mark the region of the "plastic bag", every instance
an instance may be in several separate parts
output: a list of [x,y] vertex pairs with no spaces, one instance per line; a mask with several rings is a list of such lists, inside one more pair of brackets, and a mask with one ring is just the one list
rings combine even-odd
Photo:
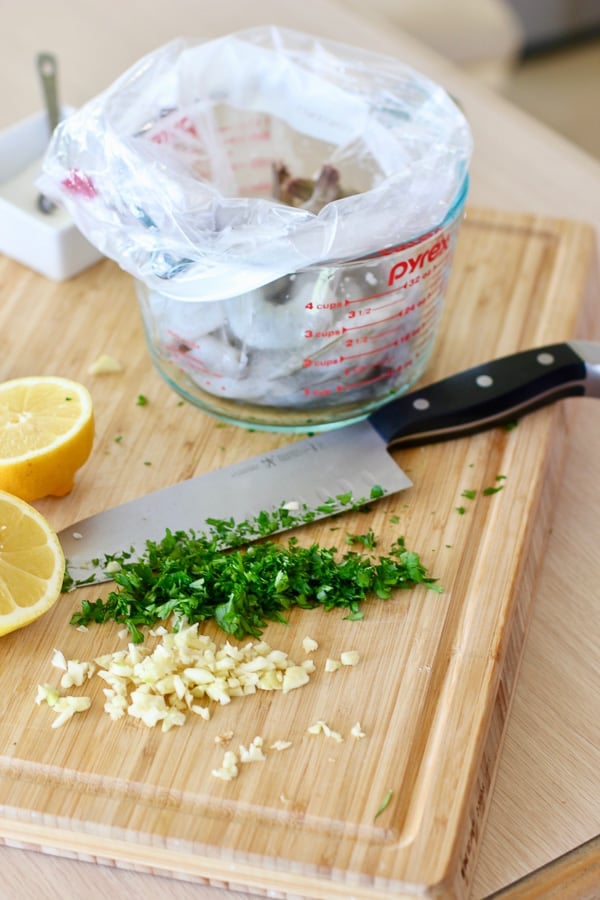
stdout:
[[[472,146],[470,130],[462,113],[443,88],[394,59],[287,30],[263,26],[206,42],[179,39],[143,58],[110,87],[65,120],[55,132],[45,158],[39,189],[65,206],[82,232],[99,250],[152,289],[178,299],[213,300],[243,293],[312,264],[358,258],[413,238],[437,226],[451,208],[468,171]],[[334,168],[346,193],[317,210],[289,205],[274,195],[274,167],[283,166],[296,177],[316,179],[324,163]]]

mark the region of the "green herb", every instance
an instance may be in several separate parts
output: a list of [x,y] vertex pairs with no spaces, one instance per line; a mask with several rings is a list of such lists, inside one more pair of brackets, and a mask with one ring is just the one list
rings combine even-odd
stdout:
[[136,405],[140,406],[144,406],[148,404],[148,399],[145,395],[141,394],[139,394],[136,401]]
[[364,611],[355,611],[344,617],[345,620],[354,621],[362,621],[364,618]]
[[400,521],[399,516],[395,514],[390,517],[390,523],[393,524],[398,524]]
[[367,533],[362,535],[348,534],[346,536],[346,543],[350,545],[358,543],[369,549],[373,549],[376,545],[376,538],[371,528]]
[[388,789],[374,817],[374,821],[383,813],[388,806],[391,801],[394,792],[390,789]]
[[122,435],[118,435],[114,437],[114,442],[119,443],[121,442],[123,438]]
[[[283,506],[273,513],[263,512],[253,519],[240,524],[230,520],[208,520],[209,531],[205,533],[167,531],[159,542],[148,541],[141,557],[133,560],[131,552],[105,557],[104,567],[120,568],[113,575],[117,587],[105,600],[83,601],[80,611],[72,617],[71,624],[78,625],[115,621],[126,625],[134,642],[143,641],[142,626],[150,626],[173,617],[175,629],[184,621],[193,622],[214,619],[222,630],[240,639],[248,635],[258,637],[269,621],[285,622],[285,611],[295,606],[308,609],[317,607],[346,609],[351,620],[361,618],[360,603],[372,596],[386,601],[398,589],[409,589],[420,584],[441,593],[441,588],[428,575],[417,554],[406,549],[404,538],[398,538],[386,555],[375,558],[366,550],[348,550],[342,557],[339,550],[314,544],[303,548],[294,536],[286,544],[264,539],[245,548],[244,544],[250,539],[314,519],[316,514],[306,509],[295,515]],[[355,503],[347,494],[322,504],[321,509],[330,513],[338,510],[343,499],[347,505]]]
[[477,492],[476,490],[470,489],[466,489],[462,492],[461,496],[466,498],[467,499],[471,500],[475,499]]
[[466,513],[466,509],[464,506],[460,506],[456,508],[456,510],[460,515],[464,515]]
[[517,427],[518,423],[518,421],[514,420],[515,421],[511,421],[504,423],[503,427],[505,431],[510,431]]
[[484,496],[488,496],[496,493],[502,490],[503,489],[503,485],[499,485],[497,486],[493,486],[485,488],[482,492]]
[[143,464],[146,466],[150,466],[152,465],[151,461],[145,460]]

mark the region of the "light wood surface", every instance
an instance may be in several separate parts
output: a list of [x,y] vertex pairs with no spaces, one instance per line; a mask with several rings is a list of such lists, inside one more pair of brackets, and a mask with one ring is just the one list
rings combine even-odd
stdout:
[[547,898],[558,900],[565,896],[576,896],[585,900],[593,900],[598,894],[598,886],[600,882],[600,834],[526,876],[494,894],[493,900],[543,900]]
[[[599,718],[597,585],[600,573],[596,541],[600,484],[594,475],[600,438],[600,417],[591,401],[568,401],[579,413],[567,444],[566,462],[554,522],[536,592],[533,618],[472,892],[479,898],[542,865],[598,832],[598,724]],[[222,3],[210,10],[179,0],[151,11],[141,2],[102,4],[89,0],[74,4],[61,0],[43,8],[33,0],[23,0],[18,4],[2,3],[4,25],[0,61],[0,125],[5,126],[40,107],[39,90],[33,74],[32,55],[41,48],[51,49],[60,54],[64,101],[77,104],[100,89],[139,55],[178,34],[222,33],[253,21],[276,21],[397,54],[444,83],[460,99],[473,126],[476,148],[472,171],[471,203],[497,208],[533,212],[588,221],[600,229],[600,169],[595,162],[463,76],[423,48],[399,34],[364,23],[327,3],[304,2],[299,8],[289,3]],[[182,898],[221,897],[218,887],[191,886],[155,876],[120,871],[4,848],[0,856],[6,897],[113,896]],[[2,283],[2,304],[18,302]],[[3,333],[2,340],[8,344],[13,335]]]
[[[387,546],[401,533],[445,588],[442,597],[422,590],[368,608],[365,621],[350,627],[339,613],[294,611],[289,626],[271,625],[264,634],[269,644],[301,662],[303,636],[317,636],[316,672],[309,685],[287,697],[262,692],[213,710],[210,722],[195,721],[167,735],[128,719],[115,723],[103,713],[103,680],[75,692],[92,696],[92,709],[60,731],[51,731],[53,713],[32,703],[38,683],[58,684],[49,662],[56,647],[69,659],[91,659],[124,646],[116,625],[79,633],[67,623],[82,601],[106,594],[110,587],[82,589],[64,597],[41,621],[3,639],[3,689],[0,704],[0,833],[11,839],[205,880],[209,876],[252,889],[276,890],[319,898],[352,897],[359,883],[362,898],[413,895],[462,898],[468,895],[531,611],[533,592],[560,483],[570,405],[560,403],[525,419],[513,430],[498,429],[456,442],[394,452],[415,483],[412,489],[377,504],[370,513],[348,515],[333,532],[330,521],[302,529],[298,539],[345,548],[345,535],[373,529]],[[0,274],[11,295],[1,312],[0,327],[20,335],[3,357],[1,377],[55,371],[87,383],[96,407],[96,447],[70,496],[36,503],[57,530],[87,515],[180,480],[288,443],[289,437],[224,426],[180,402],[153,370],[145,346],[131,279],[108,260],[59,287],[4,258]],[[596,243],[590,226],[470,209],[462,226],[447,299],[428,381],[498,356],[588,332]],[[232,731],[234,749],[260,735],[268,748],[274,740],[292,740],[292,749],[242,770],[236,782],[224,785],[210,776],[224,753],[217,736]],[[89,376],[89,363],[107,347],[125,366],[118,376]],[[326,657],[338,658],[346,648],[359,651],[362,664],[332,676],[323,671]],[[307,728],[321,718],[346,738],[341,745],[307,735]],[[358,743],[349,734],[356,720],[365,728],[367,739]],[[391,788],[392,801],[375,823],[376,808]],[[500,493],[482,495],[501,475]],[[226,640],[216,629],[204,628],[218,644]],[[139,392],[150,398],[147,407],[134,406]]]

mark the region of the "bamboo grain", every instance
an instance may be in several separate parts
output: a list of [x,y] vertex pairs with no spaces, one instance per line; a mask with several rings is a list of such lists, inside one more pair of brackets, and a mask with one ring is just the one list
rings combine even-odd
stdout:
[[[539,565],[549,533],[572,406],[562,403],[523,419],[514,431],[496,430],[457,441],[393,453],[415,482],[410,492],[378,502],[369,514],[348,514],[338,532],[327,521],[302,530],[299,539],[343,545],[345,532],[372,529],[386,541],[402,533],[445,588],[441,596],[418,589],[386,603],[368,603],[363,623],[344,622],[339,613],[292,611],[289,625],[269,625],[266,640],[300,660],[306,633],[320,641],[312,684],[287,696],[262,694],[216,710],[211,722],[191,722],[165,735],[127,719],[115,723],[102,713],[101,687],[85,686],[94,700],[90,712],[53,732],[51,713],[33,705],[36,684],[52,679],[50,660],[53,646],[80,660],[123,646],[116,627],[93,628],[84,635],[67,624],[83,597],[107,592],[108,587],[65,595],[53,610],[21,634],[4,637],[0,723],[0,834],[11,843],[251,891],[293,892],[315,898],[409,896],[465,898],[470,890],[502,738],[515,687]],[[0,277],[11,286],[10,301],[0,311],[0,333],[6,335],[1,377],[52,371],[84,381],[92,393],[97,415],[96,446],[70,497],[36,504],[57,529],[113,504],[288,442],[285,436],[223,426],[179,401],[150,367],[130,278],[106,261],[59,289],[8,260],[0,260]],[[427,381],[515,350],[578,335],[588,304],[595,243],[591,228],[575,223],[471,208],[463,225],[447,303]],[[214,738],[231,727],[237,741],[291,739],[293,748],[245,770],[237,781],[222,785],[209,775],[219,760]],[[323,673],[324,659],[351,648],[361,651],[361,665],[343,672]],[[124,363],[121,375],[89,376],[89,364],[106,351]],[[346,736],[338,745],[305,732],[320,717]],[[489,498],[480,493],[503,474],[503,491]],[[354,742],[348,731],[359,719],[368,737]],[[390,804],[375,820],[380,801],[391,790]],[[460,499],[465,489],[478,491],[476,501]],[[135,405],[139,393],[150,399],[145,407]]]

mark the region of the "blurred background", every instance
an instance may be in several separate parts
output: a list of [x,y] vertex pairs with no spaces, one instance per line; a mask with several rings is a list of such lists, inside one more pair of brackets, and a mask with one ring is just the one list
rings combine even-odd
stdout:
[[[209,5],[199,0],[169,0],[169,4],[148,4],[147,0],[77,0],[53,0],[52,4],[33,0],[0,0],[0,11],[8,25],[0,36],[7,52],[0,53],[0,85],[4,86],[0,115],[0,129],[39,109],[40,94],[32,63],[35,52],[48,48],[59,56],[64,102],[77,106],[102,89],[146,53],[180,35],[205,39],[258,24],[277,24],[348,41],[382,53],[395,52],[397,31],[409,34],[520,107],[600,160],[600,0],[383,0],[327,0],[324,10],[322,0],[262,0],[258,5],[244,0],[223,0]],[[108,40],[103,23],[112,11],[116,24]],[[13,79],[19,79],[19,92],[9,89]],[[346,37],[356,33],[357,41]]]
[[[514,104],[563,135],[600,160],[600,0],[453,0],[452,4],[441,0],[368,0],[369,12],[404,29],[503,95]],[[367,0],[343,0],[344,4],[364,13]]]
[[[554,2],[554,6],[565,9],[565,16],[557,17],[555,30],[545,30],[549,19],[542,13],[539,21],[533,18],[530,31],[525,33],[526,41],[521,59],[508,78],[504,91],[508,99],[568,138],[592,155],[600,160],[600,0],[591,0],[586,4],[579,2],[566,2]],[[545,0],[523,0],[517,5],[525,7],[530,15],[534,7],[550,6]],[[583,10],[586,5],[589,11],[588,19],[569,19],[568,10]]]

